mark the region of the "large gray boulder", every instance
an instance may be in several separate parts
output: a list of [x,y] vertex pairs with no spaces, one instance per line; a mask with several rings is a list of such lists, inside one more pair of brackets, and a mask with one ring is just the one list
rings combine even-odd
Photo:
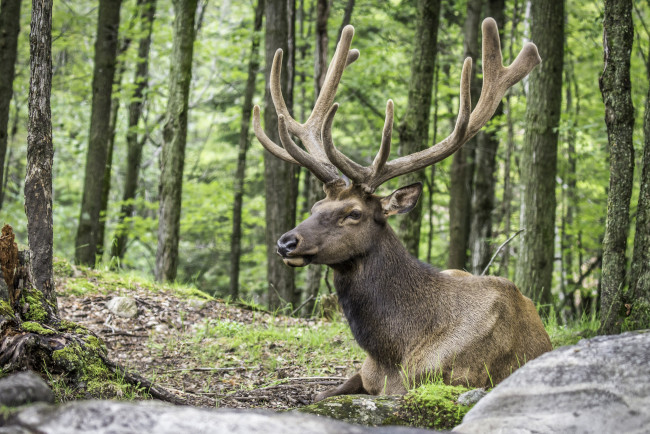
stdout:
[[0,379],[0,406],[11,407],[15,407],[27,404],[39,402],[54,403],[54,394],[44,380],[32,371],[27,371],[14,374],[4,378]]
[[221,410],[214,410],[183,406],[173,406],[155,402],[79,401],[59,406],[36,404],[26,408],[13,416],[4,427],[0,426],[0,433],[79,434],[137,434],[146,433],[167,434],[190,433],[194,434],[211,433],[247,434],[251,433],[274,434],[366,434],[370,433],[385,434],[430,434],[431,431],[402,427],[386,427],[372,428],[349,424],[322,417],[293,412],[287,413],[277,413],[266,411],[225,409]]
[[559,348],[532,361],[516,371],[478,402],[475,407],[466,414],[461,424],[453,430],[463,433],[647,433],[650,429],[650,330],[611,336],[603,336],[581,341],[577,345]]

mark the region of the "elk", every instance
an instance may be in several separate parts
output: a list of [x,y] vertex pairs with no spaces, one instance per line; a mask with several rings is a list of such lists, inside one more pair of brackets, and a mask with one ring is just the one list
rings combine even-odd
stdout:
[[[419,170],[442,160],[454,153],[489,121],[506,91],[529,73],[541,61],[535,44],[527,43],[510,66],[504,68],[496,22],[488,17],[483,23],[483,87],[476,107],[471,111],[470,88],[471,57],[465,60],[462,68],[458,116],[453,132],[446,138],[428,149],[389,161],[393,116],[393,102],[388,100],[380,148],[371,166],[365,167],[351,160],[335,147],[332,138],[332,123],[338,107],[334,100],[344,69],[359,57],[358,50],[350,49],[354,27],[345,27],[330,65],[321,92],[307,121],[302,125],[290,116],[281,91],[280,81],[282,50],[276,51],[270,75],[270,89],[277,114],[281,146],[270,140],[261,127],[259,106],[253,107],[254,132],[263,146],[277,158],[308,168],[323,184],[326,198],[314,204],[310,217],[277,240],[277,251],[287,265],[295,267],[324,263],[333,269],[337,295],[354,337],[368,355],[359,372],[340,385],[316,395],[316,401],[335,395],[362,393],[369,394],[404,394],[408,385],[420,382],[432,374],[441,376],[446,383],[485,387],[501,381],[522,364],[551,349],[551,343],[533,303],[508,279],[490,276],[475,276],[460,270],[439,271],[411,256],[388,224],[388,216],[409,212],[415,205],[422,191],[420,182],[403,187],[384,197],[373,194],[378,187],[392,178]],[[301,141],[305,149],[295,144],[292,134]]]

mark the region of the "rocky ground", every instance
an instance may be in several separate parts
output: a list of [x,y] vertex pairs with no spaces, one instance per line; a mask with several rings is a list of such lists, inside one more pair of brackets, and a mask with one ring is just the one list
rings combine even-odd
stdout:
[[[237,359],[238,355],[234,351],[228,363],[205,364],[205,358],[196,354],[196,345],[187,345],[197,327],[211,319],[225,320],[244,325],[282,323],[287,326],[320,327],[323,321],[277,316],[232,305],[215,300],[185,299],[163,290],[155,292],[140,287],[136,284],[125,293],[121,288],[100,294],[59,296],[59,307],[62,318],[81,324],[103,339],[107,346],[110,359],[135,371],[181,398],[188,404],[203,407],[257,408],[284,409],[295,408],[311,403],[313,395],[322,390],[339,384],[359,367],[360,360],[355,360],[351,365],[329,366],[327,375],[315,375],[310,367],[294,362],[294,355],[282,349],[282,343],[269,342],[264,345],[261,362],[251,364]],[[132,318],[123,318],[110,312],[106,304],[118,295],[127,295],[135,300],[138,314]],[[264,353],[281,353],[280,357],[274,356],[274,365],[270,367],[264,364]],[[224,342],[224,353],[232,351]]]

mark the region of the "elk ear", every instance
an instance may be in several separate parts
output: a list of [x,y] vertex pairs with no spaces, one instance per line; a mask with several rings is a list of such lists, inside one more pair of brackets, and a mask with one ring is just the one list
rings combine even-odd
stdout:
[[415,207],[423,189],[422,183],[418,182],[398,189],[388,196],[381,198],[382,209],[385,216],[390,216],[396,214],[403,214],[408,212]]

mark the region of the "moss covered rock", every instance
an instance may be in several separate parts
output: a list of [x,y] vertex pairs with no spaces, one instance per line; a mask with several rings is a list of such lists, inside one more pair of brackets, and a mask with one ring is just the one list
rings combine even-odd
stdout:
[[466,388],[461,386],[452,386],[441,384],[426,384],[410,391],[404,396],[399,413],[400,418],[405,421],[411,426],[439,429],[450,429],[460,424],[465,414],[470,410],[471,406],[462,405],[458,401],[461,394],[470,391]]
[[427,384],[412,390],[404,396],[385,396],[353,395],[335,396],[314,404],[298,409],[302,412],[324,416],[352,423],[375,426],[396,425],[402,425],[447,430],[461,423],[463,417],[472,406],[458,403],[459,396],[470,389],[458,386],[449,386],[442,384]]
[[401,397],[397,396],[344,395],[329,398],[314,404],[298,409],[300,412],[329,417],[346,422],[372,426],[393,425],[404,425],[400,419],[396,416],[399,410],[401,402]]

